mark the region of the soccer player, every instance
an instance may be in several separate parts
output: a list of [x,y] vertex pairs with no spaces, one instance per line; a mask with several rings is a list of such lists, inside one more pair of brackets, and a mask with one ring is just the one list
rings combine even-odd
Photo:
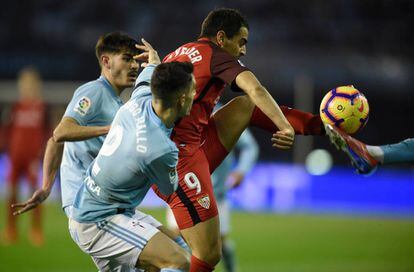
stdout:
[[43,202],[49,195],[55,180],[56,173],[61,162],[61,182],[62,204],[64,210],[69,218],[75,194],[86,176],[86,169],[98,153],[108,132],[114,116],[123,103],[119,96],[124,89],[133,86],[138,74],[139,64],[132,58],[140,52],[135,46],[137,42],[127,35],[117,32],[113,32],[101,36],[96,44],[95,51],[101,70],[101,76],[97,79],[80,86],[75,92],[62,119],[54,131],[54,135],[49,139],[46,148],[43,167],[43,187],[36,191],[28,201],[13,205],[14,208],[21,208],[14,213],[20,214],[34,208]]
[[403,163],[414,163],[414,138],[409,138],[397,143],[378,146],[368,145],[350,136],[333,126],[327,125],[325,129],[332,143],[340,150],[346,153],[350,159],[352,164],[360,174],[370,174],[376,169],[377,165],[385,165]]
[[[272,97],[250,70],[242,65],[237,59],[245,55],[249,32],[249,26],[245,17],[236,10],[230,9],[218,9],[212,11],[203,22],[200,37],[197,41],[187,43],[165,57],[164,62],[179,61],[189,61],[193,63],[197,87],[197,92],[190,115],[180,119],[174,128],[171,137],[179,149],[178,173],[179,183],[177,190],[172,196],[166,196],[154,187],[155,192],[168,203],[172,210],[181,233],[192,250],[192,254],[190,271],[212,271],[221,257],[221,245],[217,207],[213,192],[210,175],[226,156],[248,125],[258,126],[272,133],[273,146],[282,149],[290,149],[293,144],[295,133],[316,135],[324,133],[320,117],[285,107],[281,109]],[[213,109],[226,85],[231,86],[233,90],[243,91],[246,95],[235,98],[211,116]]]
[[[46,200],[53,186],[58,169],[60,164],[62,205],[66,215],[70,217],[75,194],[83,182],[86,175],[86,169],[96,156],[101,147],[115,115],[123,103],[119,96],[123,90],[134,85],[138,72],[139,64],[133,57],[142,52],[136,47],[137,41],[125,34],[118,32],[111,32],[100,37],[96,43],[95,51],[101,70],[101,76],[96,80],[87,83],[81,86],[75,91],[74,95],[67,108],[63,118],[56,128],[53,136],[48,141],[46,148],[43,166],[43,186],[35,192],[31,198],[25,202],[11,205],[16,209],[15,215],[21,214],[36,207]],[[183,239],[171,232],[152,216],[141,213],[138,210],[134,216],[153,225],[168,235],[183,248],[187,247]]]
[[86,179],[77,193],[73,207],[73,213],[69,223],[70,234],[82,250],[91,255],[100,271],[127,271],[136,267],[145,268],[149,266],[158,268],[162,271],[187,271],[189,266],[189,253],[153,226],[134,217],[135,209],[141,202],[152,184],[157,184],[158,189],[167,196],[173,193],[177,187],[178,177],[176,167],[178,159],[178,150],[174,142],[170,140],[172,128],[178,119],[189,114],[195,93],[195,83],[192,64],[188,62],[174,62],[159,64],[160,60],[149,44],[145,43],[149,51],[148,65],[139,75],[135,89],[129,101],[117,112],[108,135],[94,162],[88,167]]
[[[16,224],[17,218],[13,216],[13,211],[10,204],[17,202],[18,186],[18,182],[21,177],[25,177],[30,185],[30,189],[34,192],[37,186],[39,166],[46,134],[46,107],[41,94],[41,78],[38,71],[32,67],[26,67],[18,74],[18,82],[19,100],[13,105],[9,127],[8,153],[10,161],[10,171],[8,177],[10,188],[9,198],[7,202],[7,215],[6,228],[3,234],[6,243],[14,243],[18,237]],[[38,246],[42,245],[43,241],[43,234],[41,224],[41,211],[39,207],[32,215],[32,224],[29,236],[31,243]]]

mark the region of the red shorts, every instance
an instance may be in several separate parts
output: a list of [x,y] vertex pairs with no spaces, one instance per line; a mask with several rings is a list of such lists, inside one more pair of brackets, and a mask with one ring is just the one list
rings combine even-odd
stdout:
[[221,163],[227,155],[229,153],[221,143],[218,137],[216,127],[213,119],[211,118],[208,126],[205,131],[205,141],[195,153],[191,156],[180,156],[177,165],[177,169],[179,180],[178,188],[173,194],[168,197],[161,194],[155,186],[153,188],[157,195],[166,201],[173,211],[179,229],[183,229],[191,227],[198,223],[206,221],[218,215],[218,213],[211,180],[211,174]]

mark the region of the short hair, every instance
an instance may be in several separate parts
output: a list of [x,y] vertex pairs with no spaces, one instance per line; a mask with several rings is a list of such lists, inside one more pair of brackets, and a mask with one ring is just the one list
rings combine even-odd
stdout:
[[160,64],[156,67],[151,78],[151,91],[154,97],[162,100],[166,105],[170,105],[173,99],[177,97],[183,93],[185,89],[192,81],[192,74],[194,69],[192,63],[188,62],[169,62]]
[[116,31],[117,32],[112,32],[102,35],[98,40],[95,47],[95,53],[99,63],[100,61],[100,57],[105,53],[115,54],[119,54],[125,52],[130,53],[134,55],[141,53],[135,46],[138,42],[134,39],[128,35],[124,33]]
[[214,37],[218,31],[223,30],[226,34],[229,39],[236,35],[239,31],[241,27],[245,27],[249,30],[249,26],[246,17],[239,12],[238,10],[226,8],[219,8],[221,9],[216,9],[210,12],[204,20],[202,24],[201,30],[200,37]]

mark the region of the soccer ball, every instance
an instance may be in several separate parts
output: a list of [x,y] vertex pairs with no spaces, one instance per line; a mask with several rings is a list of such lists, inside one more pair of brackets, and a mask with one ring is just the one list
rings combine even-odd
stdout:
[[343,131],[349,134],[353,134],[357,132],[365,126],[368,120],[369,112],[369,107],[368,102],[365,96],[350,84],[349,86],[343,86],[332,89],[323,97],[320,107],[320,114],[322,121],[326,124],[334,125]]

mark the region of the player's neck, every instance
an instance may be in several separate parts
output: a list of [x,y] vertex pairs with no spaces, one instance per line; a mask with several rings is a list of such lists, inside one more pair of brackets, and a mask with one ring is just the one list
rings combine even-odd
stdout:
[[124,89],[125,88],[122,88],[116,85],[113,79],[104,72],[101,73],[101,74],[110,84],[112,88],[115,92],[117,96],[121,96],[120,95]]
[[177,118],[177,111],[170,107],[168,108],[163,107],[162,103],[153,98],[152,101],[152,107],[156,115],[160,118],[164,125],[168,128],[172,128]]

